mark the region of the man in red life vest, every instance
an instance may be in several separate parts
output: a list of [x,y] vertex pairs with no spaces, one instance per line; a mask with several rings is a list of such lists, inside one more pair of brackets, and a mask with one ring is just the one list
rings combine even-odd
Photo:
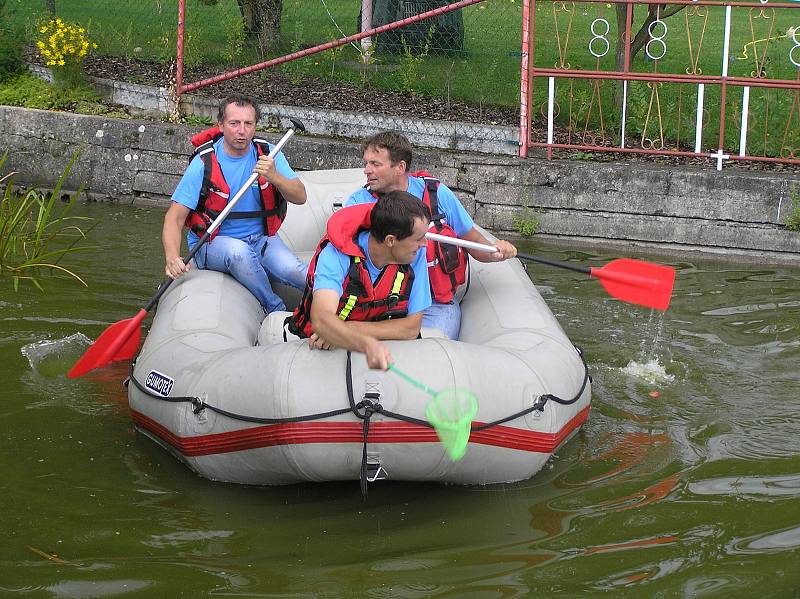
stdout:
[[390,351],[380,340],[399,339],[416,339],[419,335],[423,313],[431,304],[425,250],[427,244],[425,236],[429,221],[427,209],[414,197],[401,190],[384,195],[377,203],[342,208],[329,219],[326,236],[322,239],[310,264],[307,284],[300,305],[287,321],[290,333],[309,339],[309,348],[326,349],[338,347],[365,353],[369,368],[387,369],[391,361]]
[[[406,191],[423,202],[431,212],[430,232],[495,246],[499,250],[495,253],[467,250],[471,256],[480,262],[494,262],[516,257],[517,250],[511,243],[501,240],[491,243],[475,228],[473,220],[450,189],[426,173],[408,173],[412,155],[411,146],[407,138],[396,132],[387,131],[374,135],[365,142],[363,153],[367,185],[350,195],[344,206],[373,202],[384,194],[397,190]],[[425,311],[422,326],[439,329],[452,339],[458,339],[461,319],[460,305],[454,296],[457,287],[466,280],[467,256],[461,247],[429,241],[427,249],[427,258],[432,299],[432,305]]]
[[198,148],[172,196],[172,203],[165,216],[162,237],[166,261],[165,273],[174,280],[188,270],[180,255],[181,231],[184,226],[189,227],[188,244],[191,249],[205,230],[255,170],[261,176],[236,205],[216,233],[195,255],[197,266],[231,274],[259,300],[266,312],[285,310],[284,302],[272,289],[271,280],[303,289],[308,267],[288,249],[276,233],[286,213],[286,201],[302,205],[306,200],[305,188],[280,152],[272,159],[267,156],[272,146],[265,141],[255,137],[260,111],[253,99],[246,96],[234,96],[221,103],[218,114],[218,127],[199,134]]

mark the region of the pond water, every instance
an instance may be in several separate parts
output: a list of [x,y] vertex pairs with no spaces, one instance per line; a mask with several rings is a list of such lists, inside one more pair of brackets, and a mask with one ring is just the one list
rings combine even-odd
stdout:
[[[69,261],[91,286],[86,290],[66,281],[45,280],[45,293],[28,288],[13,293],[9,280],[0,280],[0,393],[3,542],[0,546],[0,595],[35,597],[155,597],[217,595],[245,597],[582,597],[610,590],[627,597],[800,597],[800,269],[632,255],[673,265],[679,270],[670,311],[659,314],[609,298],[597,281],[554,268],[531,265],[530,274],[573,342],[584,348],[594,380],[593,408],[587,425],[532,480],[508,485],[469,487],[384,482],[373,485],[363,502],[357,482],[260,488],[214,483],[198,477],[134,429],[127,413],[126,364],[117,364],[72,381],[64,373],[109,323],[135,315],[162,278],[160,211],[90,204],[79,211],[101,220],[93,235],[103,249]],[[620,254],[531,244],[523,250],[585,265],[599,265]]]

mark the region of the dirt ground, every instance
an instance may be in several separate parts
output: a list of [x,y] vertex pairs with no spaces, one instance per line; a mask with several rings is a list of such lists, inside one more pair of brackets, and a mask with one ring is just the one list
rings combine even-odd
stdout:
[[[429,98],[389,92],[368,86],[361,86],[350,83],[304,78],[299,84],[295,84],[281,72],[274,70],[263,70],[248,74],[204,88],[199,93],[222,97],[237,94],[251,95],[263,103],[330,109],[354,112],[371,112],[399,116],[405,115],[438,120],[451,120],[508,125],[516,125],[519,120],[518,110],[500,107],[475,107],[459,102],[436,98]],[[161,65],[105,56],[89,56],[85,62],[86,73],[90,75],[149,85],[163,86],[171,77],[169,69]],[[187,69],[183,78],[187,81],[196,81],[218,75],[219,71],[200,69]]]

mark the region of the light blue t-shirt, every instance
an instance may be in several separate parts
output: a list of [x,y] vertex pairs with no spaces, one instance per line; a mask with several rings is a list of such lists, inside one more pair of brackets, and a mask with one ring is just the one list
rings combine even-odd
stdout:
[[[329,243],[323,249],[319,255],[314,275],[314,291],[321,289],[332,289],[340,298],[343,292],[343,283],[349,271],[351,257],[343,253]],[[411,266],[414,273],[414,279],[409,297],[408,314],[414,314],[426,310],[431,304],[431,299],[426,258],[426,251],[424,247],[418,251],[415,259]],[[357,241],[366,256],[366,266],[373,284],[382,270],[374,265],[369,255],[368,248],[369,231],[361,231],[358,236]]]
[[[227,154],[224,150],[222,137],[214,145],[216,156],[225,179],[230,189],[231,199],[252,174],[257,160],[257,150],[251,143],[251,150],[242,157],[234,157]],[[203,180],[204,165],[200,156],[195,156],[187,168],[172,195],[172,201],[179,203],[192,210],[196,209]],[[219,228],[219,234],[239,239],[243,239],[254,234],[264,234],[263,220],[258,218],[232,219],[228,217]],[[257,211],[262,209],[257,180],[251,187],[250,192],[245,194],[237,203],[233,211]],[[279,152],[274,158],[277,172],[290,180],[298,177],[291,168],[283,154]],[[198,240],[198,236],[189,230],[188,239],[190,247]],[[270,151],[274,145],[269,144]]]
[[[474,222],[454,193],[445,184],[440,184],[437,191],[438,210],[444,215],[447,222],[460,238],[474,227]],[[367,189],[362,188],[351,194],[344,204],[345,207],[363,203],[375,202],[376,200]],[[425,189],[424,178],[408,176],[408,183],[407,192],[422,200]]]

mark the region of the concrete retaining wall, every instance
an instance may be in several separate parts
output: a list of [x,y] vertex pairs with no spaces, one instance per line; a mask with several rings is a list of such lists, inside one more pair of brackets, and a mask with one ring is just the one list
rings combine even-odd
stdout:
[[[412,168],[430,170],[455,191],[478,223],[502,235],[511,236],[515,230],[514,218],[539,210],[540,237],[573,243],[637,245],[660,251],[684,250],[731,254],[765,262],[796,262],[800,257],[800,233],[786,230],[782,223],[792,210],[791,191],[793,186],[800,194],[800,175],[727,169],[720,172],[689,167],[579,161],[554,161],[431,150],[417,150]],[[71,190],[84,184],[86,195],[93,200],[166,205],[191,152],[189,138],[199,127],[149,121],[123,120],[0,106],[0,152],[10,151],[5,171],[19,171],[17,183],[52,187],[73,152],[82,147],[82,153],[66,185]],[[294,169],[305,170],[359,167],[362,163],[358,143],[297,135],[284,150]],[[277,140],[281,132],[270,135]]]

